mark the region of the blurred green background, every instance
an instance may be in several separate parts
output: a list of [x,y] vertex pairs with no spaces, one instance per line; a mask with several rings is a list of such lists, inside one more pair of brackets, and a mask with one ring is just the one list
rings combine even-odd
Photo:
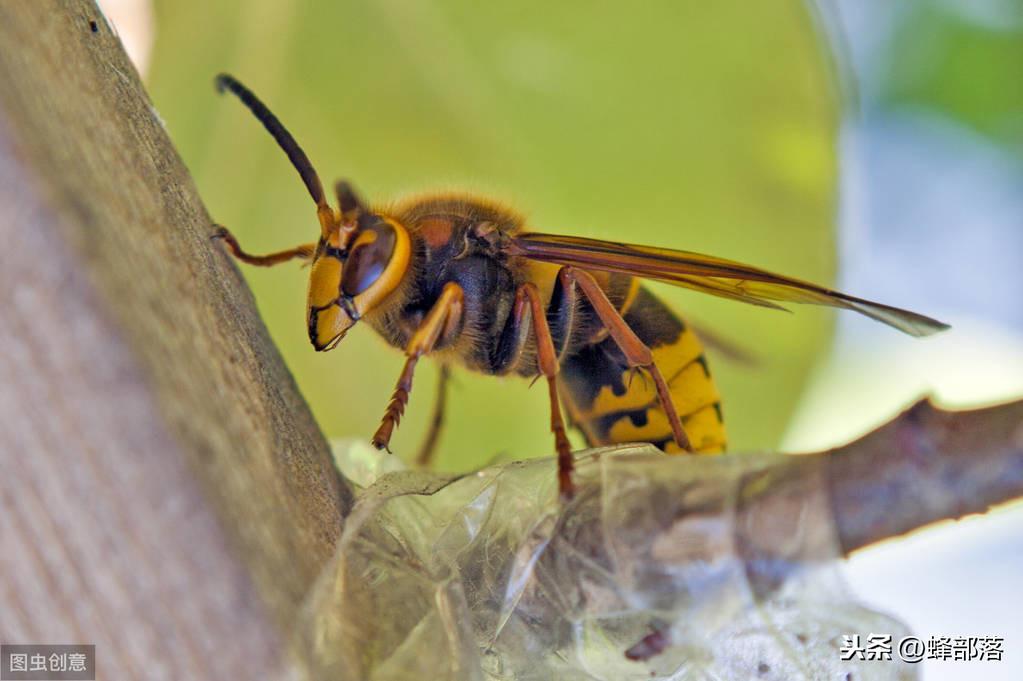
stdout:
[[[263,98],[302,144],[326,183],[349,177],[369,200],[383,201],[415,191],[456,188],[491,195],[522,209],[536,229],[668,246],[723,255],[826,283],[833,277],[837,107],[828,62],[808,12],[798,0],[700,3],[525,2],[507,3],[379,1],[371,3],[178,0],[156,4],[157,37],[148,79],[153,98],[215,219],[231,228],[247,250],[264,253],[314,239],[318,231],[312,204],[294,171],[270,137],[237,101],[215,95],[211,80],[218,71],[230,71]],[[740,449],[775,446],[829,327],[828,313],[809,309],[787,316],[657,286],[690,319],[748,347],[763,359],[756,369],[715,361],[733,446]],[[270,270],[243,268],[268,327],[328,437],[372,435],[401,367],[401,355],[366,327],[357,327],[333,353],[315,353],[307,338],[303,315],[307,271],[289,264]],[[438,463],[443,469],[465,469],[499,455],[519,458],[552,453],[546,392],[517,379],[498,379],[457,371]],[[419,366],[408,412],[391,447],[401,456],[413,456],[430,411],[437,371],[427,361]]]

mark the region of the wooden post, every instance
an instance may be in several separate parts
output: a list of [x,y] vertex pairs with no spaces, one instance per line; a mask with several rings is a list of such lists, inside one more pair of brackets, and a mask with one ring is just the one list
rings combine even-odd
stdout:
[[236,268],[210,236],[210,219],[122,47],[93,2],[85,0],[16,0],[0,3],[0,545],[0,640],[6,643],[96,643],[100,678],[272,678],[282,650],[281,636],[322,564],[330,555],[352,496],[331,465],[328,447],[259,318]]

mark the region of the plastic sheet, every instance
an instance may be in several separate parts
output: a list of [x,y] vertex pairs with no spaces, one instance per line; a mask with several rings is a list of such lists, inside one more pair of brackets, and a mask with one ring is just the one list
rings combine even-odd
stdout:
[[[311,593],[298,634],[298,649],[311,678],[389,681],[435,679],[469,680],[786,679],[915,679],[914,667],[897,661],[840,660],[843,635],[891,634],[896,642],[908,631],[897,621],[859,606],[848,593],[836,570],[838,552],[824,489],[780,496],[779,513],[752,512],[746,502],[791,467],[792,459],[776,456],[668,457],[643,445],[591,451],[577,459],[578,494],[567,506],[558,502],[552,460],[512,463],[456,478],[399,469],[393,458],[381,456],[364,444],[348,442],[336,446],[336,458],[345,475],[366,486],[346,525],[336,555]],[[802,519],[778,529],[773,515]]]

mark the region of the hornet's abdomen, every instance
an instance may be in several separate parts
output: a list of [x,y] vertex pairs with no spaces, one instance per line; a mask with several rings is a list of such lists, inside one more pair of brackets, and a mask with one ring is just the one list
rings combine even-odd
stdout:
[[[624,357],[610,337],[601,342],[583,347],[563,361],[559,376],[561,391],[572,420],[583,433],[589,445],[595,446],[631,442],[649,442],[668,453],[677,453],[681,451],[673,440],[670,425],[658,400],[653,381],[642,372],[631,373]],[[646,289],[641,288],[623,318],[641,340],[651,348],[655,362],[668,383],[674,404],[695,452],[716,453],[725,450],[726,440],[718,391],[710,375],[702,346],[696,336],[673,312]]]

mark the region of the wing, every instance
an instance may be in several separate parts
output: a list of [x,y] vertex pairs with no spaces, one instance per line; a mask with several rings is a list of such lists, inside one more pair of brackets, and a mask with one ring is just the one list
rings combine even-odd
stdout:
[[697,253],[568,236],[536,233],[523,233],[513,237],[508,247],[509,254],[546,262],[595,270],[617,272],[654,280],[764,307],[783,309],[776,301],[814,304],[853,310],[913,336],[926,336],[949,328],[947,324],[914,312],[858,298],[802,280],[775,274],[746,264]]

